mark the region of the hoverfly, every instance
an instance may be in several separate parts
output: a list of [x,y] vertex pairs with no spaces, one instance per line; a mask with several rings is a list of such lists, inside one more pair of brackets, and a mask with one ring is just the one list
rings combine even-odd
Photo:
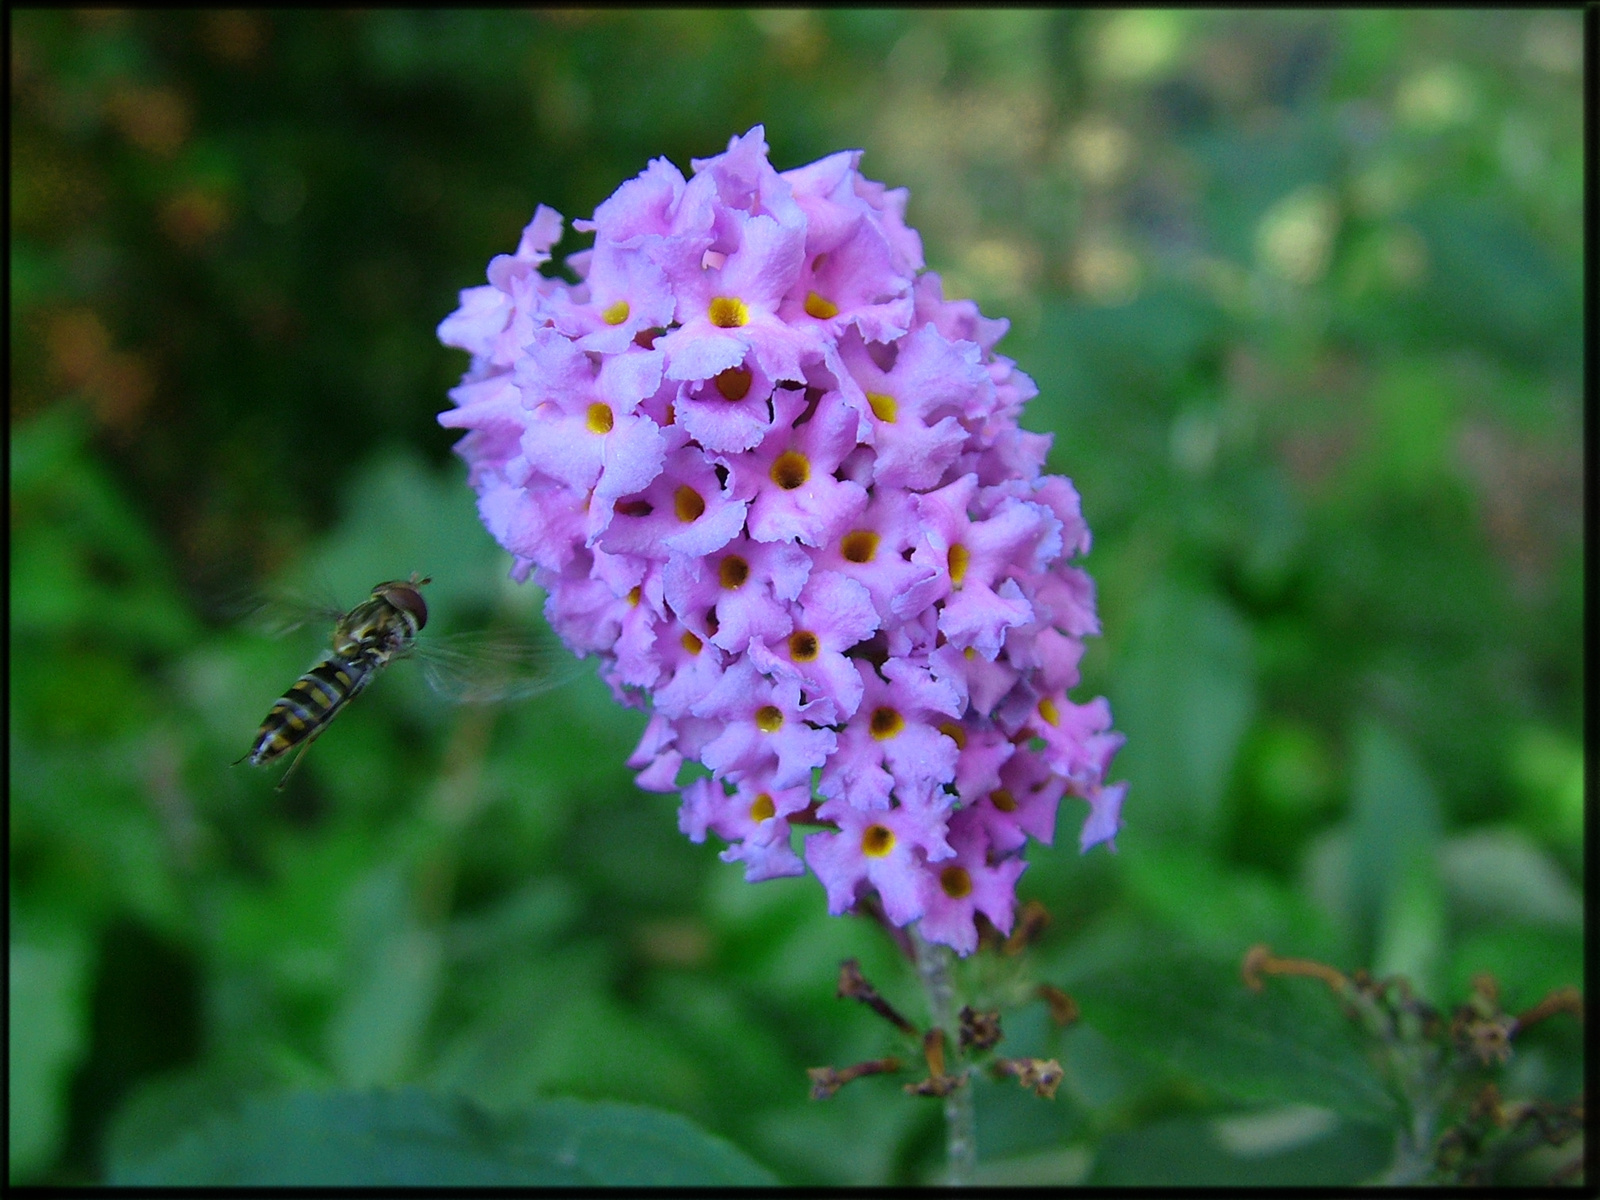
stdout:
[[559,660],[540,645],[512,638],[498,640],[469,634],[431,640],[417,638],[429,617],[420,589],[432,580],[413,573],[409,579],[377,583],[368,598],[345,613],[337,609],[309,611],[278,627],[284,633],[316,615],[335,620],[330,647],[274,704],[259,728],[249,751],[234,764],[266,765],[299,746],[299,750],[275,788],[282,790],[308,748],[334,718],[393,661],[416,654],[430,687],[449,700],[484,703],[531,696],[563,682],[570,672],[559,670]]

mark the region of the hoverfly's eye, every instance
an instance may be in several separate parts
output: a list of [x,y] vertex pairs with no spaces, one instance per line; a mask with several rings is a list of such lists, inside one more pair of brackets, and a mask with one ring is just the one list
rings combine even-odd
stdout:
[[418,590],[409,584],[399,584],[391,587],[386,593],[386,600],[395,607],[410,614],[415,620],[419,630],[426,626],[428,613],[426,604]]

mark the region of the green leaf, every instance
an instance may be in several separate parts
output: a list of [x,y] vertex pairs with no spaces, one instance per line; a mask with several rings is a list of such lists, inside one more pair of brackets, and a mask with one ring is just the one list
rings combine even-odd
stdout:
[[81,1055],[86,1038],[86,952],[79,940],[64,938],[51,941],[13,941],[9,947],[9,1033],[8,1084],[9,1176],[13,1181],[26,1180],[51,1162],[63,1132],[67,1076]]
[[547,953],[500,971],[484,986],[487,993],[481,1009],[438,1052],[437,1066],[427,1077],[433,1085],[470,1096],[499,1110],[526,1106],[534,1096],[561,1093],[702,1108],[716,1089],[715,1075],[710,1063],[685,1051],[662,1029],[604,994],[599,973],[605,969],[604,956],[584,948]]
[[[827,1186],[881,1187],[895,1179],[898,1163],[904,1160],[907,1145],[932,1122],[941,1123],[939,1112],[913,1104],[901,1092],[897,1075],[854,1083],[823,1103],[811,1101],[796,1087],[796,1099],[788,1105],[770,1104],[756,1116],[752,1135],[770,1160],[779,1163],[794,1181]],[[935,1145],[943,1132],[934,1134]]]
[[[973,1096],[978,1152],[985,1163],[1043,1155],[1049,1157],[1075,1142],[1082,1142],[1091,1131],[1088,1115],[1072,1092],[1077,1079],[1064,1079],[1064,1092],[1048,1103],[1012,1079],[998,1080],[981,1071],[969,1081]],[[1004,1055],[1055,1058],[1064,1064],[1079,1049],[1080,1040],[1058,1040],[1045,1033],[1043,1038],[1029,1039],[1022,1018],[1036,1015],[1027,1010],[1005,1013]],[[1039,1022],[1049,1024],[1048,1017],[1038,1013]],[[1058,1044],[1045,1046],[1045,1038]],[[1052,1182],[1042,1177],[1035,1182]]]
[[1084,1145],[1077,1144],[1025,1155],[1020,1155],[980,1163],[975,1174],[975,1183],[981,1187],[1070,1186],[1082,1184],[1088,1176],[1094,1160],[1092,1151]]
[[1214,831],[1223,789],[1255,704],[1251,634],[1234,610],[1219,597],[1187,585],[1163,584],[1154,589],[1139,606],[1111,695],[1117,727],[1129,738],[1115,765],[1117,772],[1130,780],[1130,819],[1166,833]]
[[461,1099],[408,1089],[392,1092],[299,1093],[253,1100],[206,1125],[183,1132],[164,1149],[129,1158],[113,1155],[108,1176],[111,1184],[145,1186],[757,1186],[775,1184],[774,1176],[732,1146],[675,1114],[620,1104],[554,1100],[499,1118]]
[[1509,747],[1509,770],[1521,793],[1522,809],[1529,821],[1540,833],[1565,846],[1577,847],[1582,844],[1584,828],[1584,749],[1582,743],[1566,733],[1536,725],[1529,725],[1518,731]]
[[1436,996],[1445,928],[1446,908],[1436,862],[1430,857],[1418,855],[1403,860],[1387,894],[1384,915],[1378,930],[1378,942],[1372,958],[1373,972],[1380,977],[1403,975],[1421,995]]
[[136,1084],[110,1120],[104,1140],[104,1160],[109,1163],[134,1162],[164,1154],[185,1130],[208,1124],[222,1114],[234,1111],[240,1097],[283,1090],[299,1084],[274,1073],[267,1061],[266,1038],[260,1038],[252,1058],[236,1055],[146,1077]]
[[417,926],[409,918],[406,883],[394,863],[386,863],[356,884],[346,902],[346,931],[351,954],[349,981],[327,1030],[330,1058],[341,1081],[353,1086],[396,1084],[405,1078],[416,1059],[423,1032],[432,1013],[440,985],[441,948],[438,932]]
[[1263,873],[1240,868],[1227,869],[1192,846],[1160,844],[1134,836],[1122,872],[1129,896],[1165,928],[1178,934],[1184,945],[1224,957],[1240,955],[1254,942],[1267,942],[1282,954],[1338,955],[1346,950],[1331,921],[1299,893]]
[[1442,846],[1441,872],[1451,900],[1452,911],[1464,919],[1484,923],[1526,922],[1580,930],[1583,916],[1583,897],[1552,857],[1522,831],[1510,826],[1475,830],[1450,839]]
[[[1308,1117],[1322,1110],[1309,1109],[1210,1119],[1190,1115],[1107,1137],[1087,1184],[1104,1186],[1179,1187],[1285,1187],[1309,1184],[1354,1185],[1370,1178],[1387,1164],[1393,1135],[1371,1125],[1338,1124],[1331,1128]],[[1298,1115],[1309,1136],[1260,1149],[1238,1135],[1245,1122],[1282,1124]]]
[[1409,747],[1387,727],[1370,721],[1357,729],[1353,786],[1353,838],[1350,863],[1352,896],[1357,926],[1376,929],[1371,968],[1380,975],[1404,974],[1421,994],[1432,995],[1443,933],[1444,907],[1438,864],[1440,801],[1431,780]]
[[1385,1120],[1393,1113],[1394,1103],[1368,1064],[1360,1038],[1340,1011],[1338,1001],[1323,984],[1305,978],[1270,978],[1259,994],[1247,990],[1237,964],[1178,952],[1121,963],[1068,984],[1086,1020],[1122,1051],[1175,1071],[1222,1095],[1250,1104],[1294,1103],[1320,1105],[1357,1121]]
[[433,1010],[439,986],[441,957],[438,934],[422,928],[386,930],[360,955],[360,973],[347,990],[328,1030],[330,1057],[341,1080],[357,1085],[393,1083],[403,1079],[414,1063],[425,1026]]

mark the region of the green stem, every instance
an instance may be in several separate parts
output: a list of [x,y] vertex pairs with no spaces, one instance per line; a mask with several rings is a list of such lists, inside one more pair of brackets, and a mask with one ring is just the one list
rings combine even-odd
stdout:
[[916,953],[916,965],[927,997],[932,1024],[945,1032],[946,1073],[962,1076],[962,1082],[944,1098],[947,1139],[947,1173],[944,1181],[947,1186],[966,1186],[972,1183],[976,1165],[975,1117],[971,1083],[966,1067],[960,1062],[959,1031],[952,967],[954,955],[948,946],[928,943],[914,924],[910,929]]

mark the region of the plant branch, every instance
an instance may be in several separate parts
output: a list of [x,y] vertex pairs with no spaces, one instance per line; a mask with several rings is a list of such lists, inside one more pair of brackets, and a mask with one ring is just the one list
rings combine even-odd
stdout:
[[952,975],[953,955],[949,947],[927,943],[916,926],[911,926],[911,935],[916,954],[916,966],[928,1000],[931,1024],[944,1033],[944,1045],[950,1055],[946,1069],[955,1082],[943,1096],[947,1137],[947,1169],[945,1183],[949,1186],[969,1186],[972,1182],[976,1165],[975,1115],[972,1091],[967,1070],[961,1059],[955,991]]

